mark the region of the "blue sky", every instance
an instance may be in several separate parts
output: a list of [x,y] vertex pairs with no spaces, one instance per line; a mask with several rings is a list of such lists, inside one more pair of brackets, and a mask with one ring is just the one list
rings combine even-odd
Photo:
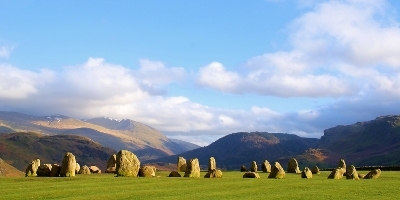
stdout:
[[305,137],[320,137],[325,129],[341,124],[351,124],[359,121],[370,120],[382,115],[400,114],[400,2],[380,0],[271,0],[237,1],[117,1],[26,1],[0,1],[0,110],[12,110],[34,115],[62,114],[78,118],[105,116],[116,118],[127,118],[142,122],[158,129],[168,136],[205,145],[229,133],[243,131],[259,131],[292,133]]

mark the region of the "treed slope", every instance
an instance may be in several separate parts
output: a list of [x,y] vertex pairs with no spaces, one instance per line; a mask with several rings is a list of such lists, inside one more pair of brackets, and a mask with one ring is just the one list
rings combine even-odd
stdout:
[[24,176],[24,173],[21,171],[10,165],[4,161],[0,158],[0,177],[17,177]]
[[217,161],[217,165],[219,168],[232,169],[238,169],[242,165],[249,166],[252,161],[260,163],[266,159],[270,161],[275,161],[281,157],[290,156],[294,156],[302,153],[309,148],[314,148],[317,144],[318,139],[302,138],[296,135],[290,134],[274,133],[256,132],[246,133],[243,132],[239,133],[233,133],[221,138],[208,146],[197,149],[174,156],[146,161],[147,163],[158,162],[176,163],[177,157],[182,156],[187,159],[198,158],[201,165],[205,168],[210,157],[214,157]]
[[66,152],[70,152],[74,154],[78,163],[81,165],[95,165],[105,171],[107,159],[117,151],[106,147],[104,147],[90,139],[85,137],[73,135],[45,135],[36,133],[20,132],[18,133],[8,133],[0,134],[0,157],[6,162],[20,170],[24,171],[28,164],[34,159],[39,158],[43,164],[48,162],[49,164],[56,163],[61,164],[63,158]]
[[319,147],[325,149],[338,153],[340,155],[349,162],[359,165],[400,165],[400,116],[393,115],[391,116],[385,116],[379,117],[374,120],[363,122],[359,122],[352,125],[338,126],[324,130],[324,136],[321,137]]

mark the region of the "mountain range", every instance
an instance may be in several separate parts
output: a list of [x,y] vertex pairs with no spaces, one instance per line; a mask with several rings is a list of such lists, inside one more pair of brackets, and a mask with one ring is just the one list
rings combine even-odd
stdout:
[[47,135],[55,135],[59,134],[66,135],[77,135],[87,137],[105,147],[113,149],[117,151],[124,149],[132,151],[142,160],[152,159],[172,155],[194,149],[200,147],[194,144],[178,140],[171,140],[164,135],[159,131],[142,123],[127,119],[114,119],[105,117],[101,117],[84,120],[76,119],[61,115],[43,116],[35,116],[14,112],[8,112],[0,111],[0,133],[31,132]]

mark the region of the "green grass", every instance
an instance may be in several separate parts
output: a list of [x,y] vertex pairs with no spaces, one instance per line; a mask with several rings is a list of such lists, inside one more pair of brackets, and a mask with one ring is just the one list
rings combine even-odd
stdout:
[[[80,175],[71,178],[29,177],[6,177],[0,178],[0,199],[115,199],[184,199],[188,200],[201,199],[397,199],[400,179],[400,172],[383,171],[379,179],[371,180],[334,180],[326,179],[330,172],[323,172],[319,175],[314,175],[312,179],[301,179],[299,174],[286,174],[286,179],[267,179],[268,173],[260,173],[261,179],[242,179],[243,172],[223,172],[223,179],[190,178],[167,178],[168,172],[157,172],[158,177],[150,178],[116,177],[112,174],[102,174]],[[201,172],[203,177],[205,172]],[[358,172],[366,174],[368,172]]]

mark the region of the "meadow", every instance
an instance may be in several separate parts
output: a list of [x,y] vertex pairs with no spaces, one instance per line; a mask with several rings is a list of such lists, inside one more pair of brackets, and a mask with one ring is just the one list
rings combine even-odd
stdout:
[[[302,179],[299,174],[286,174],[286,179],[268,179],[268,173],[259,172],[261,179],[242,178],[243,172],[233,171],[223,171],[223,178],[217,179],[195,178],[171,178],[167,177],[170,172],[162,171],[157,173],[157,177],[150,178],[126,177],[117,177],[113,174],[99,174],[83,175],[79,174],[72,178],[56,177],[0,177],[0,199],[187,199],[193,200],[198,199],[342,199],[397,199],[399,195],[400,171],[383,171],[379,179],[363,180],[335,180],[327,179],[330,172],[322,172],[318,175],[314,174],[312,179]],[[366,174],[368,172],[358,172]],[[200,175],[204,176],[205,172]]]

